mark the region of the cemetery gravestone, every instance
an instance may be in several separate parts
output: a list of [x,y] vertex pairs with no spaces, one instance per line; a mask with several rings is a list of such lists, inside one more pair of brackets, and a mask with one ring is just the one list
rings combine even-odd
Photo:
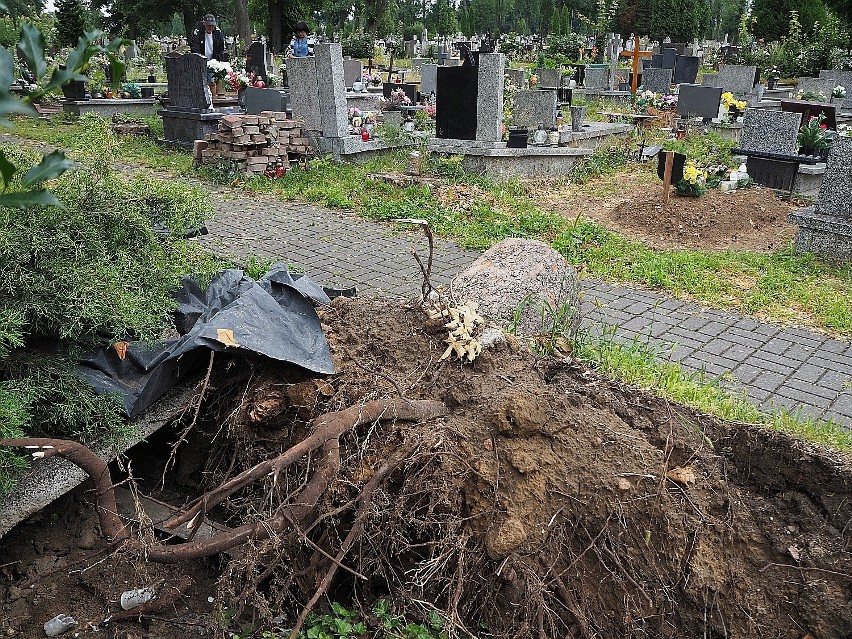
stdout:
[[273,88],[266,88],[248,87],[245,91],[245,109],[247,114],[258,114],[264,111],[283,112],[287,111],[289,101],[287,93]]
[[503,96],[504,84],[505,55],[498,53],[481,53],[479,59],[477,82],[478,86],[477,95],[477,120],[476,139],[480,141],[498,141],[502,139]]
[[679,115],[689,117],[716,118],[719,112],[722,90],[721,88],[692,84],[681,84],[679,88],[677,111]]
[[725,91],[729,91],[738,97],[743,97],[752,92],[756,82],[755,78],[758,70],[755,66],[733,65],[720,65],[718,74],[715,79],[716,85],[722,87]]
[[475,67],[460,66],[458,67],[440,67],[437,71],[437,94],[439,102],[436,114],[436,137],[445,139],[476,140],[477,122],[478,86],[477,78],[479,70]]
[[266,45],[262,42],[256,41],[251,43],[247,51],[246,58],[246,72],[252,73],[261,78],[266,87],[269,85],[266,62]]
[[535,90],[533,91],[519,91],[515,94],[512,125],[520,127],[534,128],[541,124],[548,128],[555,126],[555,117],[557,106],[557,92],[550,90]]
[[837,79],[833,77],[822,77],[816,78],[802,77],[798,79],[797,91],[802,93],[809,92],[818,94],[822,93],[826,99],[829,99],[835,86],[837,86]]
[[678,54],[676,50],[672,48],[664,48],[661,53],[661,61],[660,68],[673,69],[675,68],[676,59]]
[[673,72],[671,68],[649,68],[642,73],[642,85],[647,90],[666,95],[671,93],[671,84]]
[[802,117],[797,113],[750,109],[745,112],[740,143],[741,148],[754,151],[792,155],[797,153],[796,141]]
[[609,69],[605,68],[593,68],[587,67],[585,71],[584,86],[587,89],[595,90],[606,89],[609,85]]
[[651,58],[650,64],[647,66],[655,68],[663,68],[663,55],[661,54],[655,53]]
[[318,98],[321,115],[323,137],[330,138],[341,138],[349,135],[348,118],[348,111],[345,94],[344,69],[341,44],[337,43],[318,44],[314,46],[316,65]]
[[411,62],[411,66],[412,72],[416,73],[420,71],[422,65],[427,64],[432,62],[431,58],[417,57],[419,58],[413,58]]
[[344,86],[350,91],[354,82],[361,82],[363,75],[363,63],[359,60],[345,59],[347,60],[343,60]]
[[438,66],[434,64],[425,64],[420,67],[421,77],[420,93],[424,97],[428,97],[432,94],[437,95],[437,78]]
[[523,87],[525,79],[525,71],[522,69],[506,69],[505,74],[513,85],[519,88]]
[[201,111],[207,109],[211,103],[209,88],[206,81],[207,66],[205,57],[193,53],[166,55],[166,62],[169,108]]
[[560,87],[561,75],[561,69],[537,68],[535,72],[538,79],[538,86],[541,88],[545,88],[554,89]]
[[840,136],[835,142],[827,164],[826,170],[815,205],[798,211],[790,215],[789,221],[799,225],[795,243],[796,250],[803,252],[812,252],[835,260],[852,261],[852,137]]
[[[826,78],[832,77],[837,81],[835,86],[839,85],[844,87],[847,92],[847,97],[842,103],[842,110],[852,110],[852,71],[846,71],[832,70],[827,72]],[[823,76],[824,71],[821,71],[819,76]]]
[[697,77],[700,62],[700,58],[696,56],[678,56],[676,60],[672,82],[673,84],[690,83],[694,83]]
[[827,129],[834,131],[837,127],[835,106],[829,103],[825,103],[797,100],[781,100],[781,110],[785,112],[792,112],[801,114],[801,124],[805,123],[812,117],[817,117],[821,114],[825,116],[823,123]]
[[323,126],[320,111],[317,76],[317,66],[315,57],[296,57],[288,59],[288,74],[290,89],[290,99],[293,117],[305,121],[305,130],[319,133],[323,131]]

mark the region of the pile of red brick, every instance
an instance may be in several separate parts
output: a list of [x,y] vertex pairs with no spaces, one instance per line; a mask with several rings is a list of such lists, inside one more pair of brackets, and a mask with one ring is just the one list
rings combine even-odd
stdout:
[[303,134],[301,121],[287,118],[286,113],[265,111],[257,115],[226,115],[222,117],[217,132],[208,134],[206,141],[195,141],[194,157],[199,164],[213,164],[224,160],[234,162],[240,170],[249,175],[258,175],[284,168],[289,168],[290,162],[303,159],[313,151],[310,144]]

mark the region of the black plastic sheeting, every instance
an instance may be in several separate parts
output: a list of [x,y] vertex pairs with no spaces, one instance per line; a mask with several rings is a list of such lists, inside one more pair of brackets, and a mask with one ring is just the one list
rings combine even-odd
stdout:
[[[176,295],[179,305],[175,315],[175,325],[181,337],[155,344],[136,342],[129,345],[124,360],[120,359],[114,349],[105,347],[86,355],[79,363],[78,372],[97,392],[119,394],[129,417],[134,417],[151,405],[185,375],[206,365],[211,351],[251,352],[279,361],[292,363],[315,373],[330,374],[335,372],[326,340],[313,304],[326,305],[330,303],[329,293],[351,295],[353,291],[327,291],[305,276],[291,275],[285,264],[277,264],[258,282],[249,278],[240,270],[232,269],[220,273],[205,291],[187,277]],[[236,346],[229,346],[219,340],[219,329],[232,331]]]

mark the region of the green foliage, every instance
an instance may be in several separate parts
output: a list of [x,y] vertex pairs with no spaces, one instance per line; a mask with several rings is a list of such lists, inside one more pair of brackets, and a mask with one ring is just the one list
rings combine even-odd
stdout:
[[709,16],[709,8],[706,0],[651,0],[652,19],[651,24],[651,31],[654,38],[660,40],[667,36],[674,42],[690,42],[701,34]]
[[371,35],[367,34],[355,34],[343,40],[341,44],[343,55],[355,58],[361,58],[365,59],[371,57],[373,53],[373,39]]
[[558,63],[565,63],[575,61],[579,61],[581,58],[580,50],[585,44],[584,40],[580,38],[577,34],[569,34],[564,36],[553,36],[549,38],[545,50],[546,55]]
[[76,45],[79,38],[84,35],[86,27],[83,4],[81,0],[59,0],[56,4],[57,28],[57,43],[63,46],[72,46]]
[[824,23],[827,17],[822,0],[754,0],[751,13],[754,20],[753,32],[757,38],[762,38],[767,41],[780,39],[789,32],[789,24],[791,13],[796,12],[803,31],[810,31],[816,22]]

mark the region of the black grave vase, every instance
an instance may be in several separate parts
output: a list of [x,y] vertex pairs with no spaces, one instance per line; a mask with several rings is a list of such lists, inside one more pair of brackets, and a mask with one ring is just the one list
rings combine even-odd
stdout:
[[814,147],[806,147],[804,146],[799,148],[799,155],[808,156],[813,156],[819,154]]
[[507,148],[527,148],[529,132],[527,128],[510,128],[507,144]]

